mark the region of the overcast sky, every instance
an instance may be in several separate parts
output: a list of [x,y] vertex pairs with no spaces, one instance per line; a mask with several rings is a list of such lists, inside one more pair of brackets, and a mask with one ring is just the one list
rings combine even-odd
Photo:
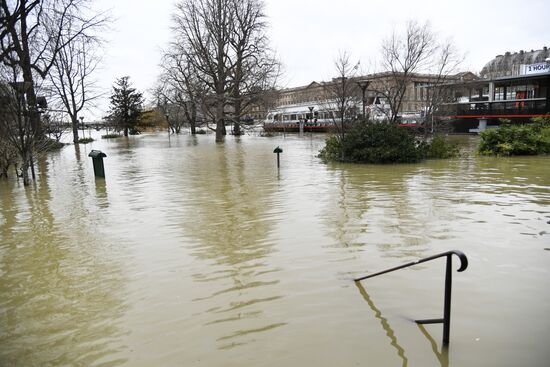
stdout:
[[[268,31],[272,44],[284,66],[284,75],[280,86],[291,87],[329,79],[334,76],[333,63],[340,50],[349,52],[354,60],[360,60],[362,68],[367,72],[371,71],[379,54],[381,41],[395,29],[412,19],[420,22],[429,21],[441,39],[452,38],[460,51],[467,56],[462,69],[479,72],[484,64],[499,54],[509,51],[539,49],[550,44],[549,24],[550,0],[513,1],[509,0],[464,0],[460,1],[406,0],[381,1],[365,0],[265,0],[266,12],[270,26]],[[98,9],[109,9],[114,19],[112,30],[105,35],[107,40],[103,65],[97,76],[107,95],[97,111],[90,113],[90,118],[98,118],[104,115],[108,106],[110,87],[116,78],[128,75],[136,88],[146,94],[158,76],[161,51],[170,40],[171,15],[174,11],[176,0],[149,0],[145,1],[127,0],[97,0]]]

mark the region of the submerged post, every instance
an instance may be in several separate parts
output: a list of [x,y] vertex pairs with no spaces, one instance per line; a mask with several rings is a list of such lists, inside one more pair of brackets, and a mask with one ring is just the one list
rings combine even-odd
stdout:
[[278,146],[274,149],[273,153],[276,153],[277,155],[277,168],[281,167],[280,166],[280,158],[279,156],[281,152],[282,154],[283,150]]
[[106,157],[106,154],[98,150],[92,150],[89,154],[88,156],[92,158],[93,161],[94,173],[96,177],[100,177],[105,178],[104,166],[103,162],[103,158]]

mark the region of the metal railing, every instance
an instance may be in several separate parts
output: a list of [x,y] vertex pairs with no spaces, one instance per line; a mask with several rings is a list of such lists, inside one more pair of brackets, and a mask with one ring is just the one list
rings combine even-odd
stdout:
[[439,115],[454,116],[483,115],[519,115],[542,114],[550,112],[549,107],[547,104],[546,98],[532,98],[534,99],[512,100],[482,101],[475,101],[464,103],[453,103],[445,104],[435,113]]
[[445,345],[449,344],[451,308],[452,269],[452,254],[456,255],[460,260],[460,266],[457,270],[457,272],[463,272],[468,266],[468,260],[466,256],[463,252],[456,250],[452,250],[412,262],[376,273],[354,279],[355,282],[359,282],[363,280],[398,270],[422,263],[442,257],[447,257],[446,262],[445,288],[444,293],[444,307],[443,318],[419,320],[415,320],[416,323],[421,324],[443,323],[443,344]]

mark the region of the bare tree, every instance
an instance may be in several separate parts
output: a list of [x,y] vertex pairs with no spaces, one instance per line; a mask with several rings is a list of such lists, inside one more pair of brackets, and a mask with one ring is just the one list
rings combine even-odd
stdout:
[[216,125],[216,141],[221,142],[225,133],[225,124],[231,110],[236,133],[240,133],[240,120],[250,104],[254,103],[254,96],[259,95],[262,90],[268,90],[279,71],[277,62],[267,46],[266,28],[263,2],[259,0],[183,0],[177,6],[177,11],[174,17],[174,30],[177,35],[174,44],[188,55],[187,62],[191,64],[198,79],[204,87],[206,92],[201,104],[204,115],[212,114]]
[[447,40],[437,46],[436,54],[434,56],[434,74],[429,86],[426,91],[428,95],[424,103],[423,109],[424,113],[424,132],[426,136],[429,132],[434,133],[438,130],[439,124],[434,115],[437,110],[442,104],[451,100],[451,88],[448,84],[451,80],[464,60],[464,56],[460,54],[451,40]]
[[[25,186],[30,184],[30,178],[28,172],[33,163],[33,157],[35,148],[36,132],[32,125],[28,105],[28,97],[30,88],[28,84],[17,80],[17,69],[11,70],[2,67],[2,79],[0,82],[0,140],[6,151],[9,155],[12,151],[16,151],[21,164],[21,174]],[[8,73],[12,71],[11,77]]]
[[227,100],[226,94],[229,90],[230,43],[232,19],[234,15],[230,0],[184,0],[177,4],[177,12],[174,17],[175,24],[174,29],[177,33],[176,41],[189,50],[190,60],[197,71],[197,76],[213,94],[215,101],[214,106],[215,110],[216,138],[217,143],[222,141],[225,130],[224,110]]
[[430,69],[433,65],[433,57],[438,47],[435,36],[428,23],[421,25],[414,21],[409,21],[406,26],[405,32],[402,35],[394,31],[389,38],[383,41],[382,47],[381,62],[382,66],[386,72],[383,78],[380,78],[377,84],[376,92],[384,97],[389,105],[391,111],[387,119],[393,123],[397,122],[399,112],[402,106],[407,88],[417,73]]
[[98,53],[98,49],[99,41],[95,38],[80,35],[58,52],[54,60],[52,71],[49,75],[49,79],[54,93],[53,98],[69,116],[71,121],[73,136],[73,141],[76,145],[79,139],[78,133],[79,119],[78,121],[79,114],[85,107],[89,107],[97,98],[101,96],[95,87],[95,82],[91,77],[93,73],[96,69],[100,60]]
[[36,108],[37,104],[35,77],[46,78],[56,58],[57,54],[76,38],[103,21],[103,15],[97,15],[89,17],[84,15],[89,0],[22,0],[16,1],[0,0],[0,62],[13,68],[17,67],[23,81],[28,86],[25,93],[28,106],[28,118],[34,130],[40,130],[39,113]]
[[348,127],[356,119],[360,100],[358,97],[359,93],[356,80],[359,68],[359,62],[353,63],[350,59],[350,55],[346,52],[340,52],[338,57],[335,59],[334,64],[337,74],[333,81],[325,90],[326,95],[325,100],[324,109],[329,111],[332,118],[332,122],[336,130],[336,136],[340,142],[341,152],[341,160],[344,161],[344,150],[343,146]]
[[68,124],[65,120],[66,114],[60,111],[50,111],[42,116],[42,122],[45,133],[49,135],[49,137],[54,139],[56,142],[60,142],[61,138],[67,133],[68,129]]
[[264,92],[274,88],[279,76],[280,68],[279,62],[269,47],[269,41],[265,31],[267,27],[263,10],[264,4],[257,0],[232,0],[232,5],[235,9],[234,23],[230,40],[234,55],[230,69],[231,75],[231,104],[233,111],[233,132],[236,136],[241,134],[241,120],[243,116],[252,105],[258,105],[264,96]]
[[164,70],[160,78],[161,85],[156,99],[164,101],[164,106],[165,112],[169,117],[169,123],[175,133],[179,133],[184,119],[189,123],[192,135],[196,133],[197,121],[202,102],[206,95],[206,91],[197,75],[197,71],[187,52],[174,43],[171,52],[164,53],[164,61],[162,66]]

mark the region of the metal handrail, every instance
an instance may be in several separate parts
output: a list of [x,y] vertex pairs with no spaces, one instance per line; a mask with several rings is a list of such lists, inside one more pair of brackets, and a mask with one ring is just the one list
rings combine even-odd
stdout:
[[466,256],[463,252],[456,250],[452,250],[425,258],[399,266],[369,275],[354,279],[355,282],[357,282],[380,275],[384,274],[422,263],[442,257],[447,257],[446,266],[444,305],[444,313],[443,318],[435,319],[415,320],[416,323],[421,324],[443,323],[443,344],[449,344],[450,324],[451,302],[452,274],[452,254],[456,255],[460,260],[460,266],[457,270],[457,272],[463,272],[468,266],[468,260]]

